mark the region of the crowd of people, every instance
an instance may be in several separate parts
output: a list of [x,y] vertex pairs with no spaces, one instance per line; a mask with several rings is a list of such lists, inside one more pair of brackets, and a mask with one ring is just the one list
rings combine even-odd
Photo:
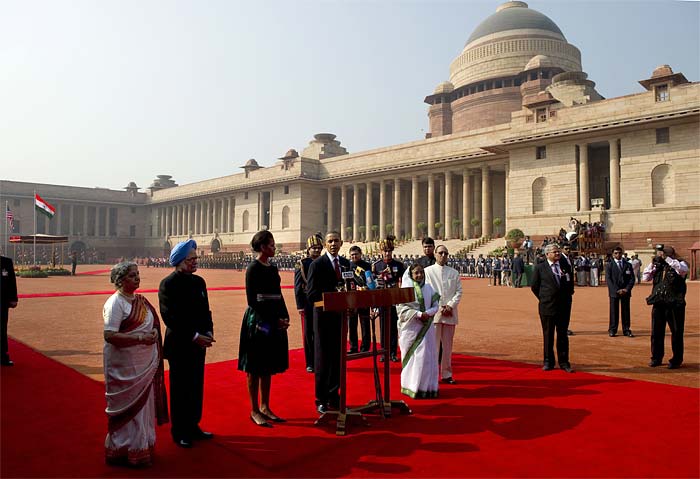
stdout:
[[[522,254],[451,258],[447,247],[427,237],[422,242],[423,256],[394,258],[394,238],[389,236],[379,243],[380,257],[364,258],[358,245],[350,248],[348,259],[338,254],[343,243],[338,232],[308,237],[306,257],[277,257],[274,236],[268,231],[259,231],[253,238],[246,268],[246,305],[239,342],[238,369],[245,373],[251,408],[250,420],[258,426],[268,428],[286,421],[271,409],[272,377],[289,369],[287,330],[292,319],[281,291],[280,268],[294,269],[295,308],[301,320],[306,371],[314,374],[315,406],[321,416],[341,408],[341,335],[345,314],[324,310],[321,302],[324,293],[354,289],[411,288],[414,300],[392,306],[385,316],[380,308],[357,309],[349,315],[349,355],[372,354],[375,368],[382,359],[401,363],[401,393],[412,398],[437,398],[440,386],[456,384],[450,359],[462,293],[462,276],[490,277],[490,283],[519,285],[532,245],[524,242]],[[122,261],[112,268],[110,278],[116,290],[104,304],[104,362],[108,431],[105,441],[105,458],[109,464],[146,466],[152,463],[156,424],[170,423],[172,439],[181,448],[192,448],[197,441],[215,437],[201,428],[206,351],[216,343],[206,283],[197,273],[200,259],[195,241],[191,239],[175,245],[167,260],[173,271],[159,283],[158,309],[136,291],[140,284],[139,261]],[[610,301],[609,336],[616,336],[621,322],[623,336],[634,337],[630,322],[630,296],[640,277],[654,284],[646,303],[652,306],[651,367],[661,366],[664,356],[664,337],[667,324],[672,336],[672,355],[667,367],[674,370],[682,365],[687,265],[669,245],[657,245],[655,259],[642,271],[636,254],[629,259],[620,247],[613,249],[609,262],[596,255],[572,255],[570,244],[549,243],[534,261],[530,289],[537,298],[543,338],[543,370],[550,371],[557,365],[565,372],[573,372],[569,351],[569,327],[575,285],[596,285],[600,271],[604,271]],[[13,261],[2,256],[2,366],[12,366],[7,345],[8,310],[18,305]],[[379,321],[382,351],[377,350],[373,319],[388,316],[388,321]],[[169,361],[169,398],[164,385],[164,360]],[[161,337],[160,318],[166,327]]]

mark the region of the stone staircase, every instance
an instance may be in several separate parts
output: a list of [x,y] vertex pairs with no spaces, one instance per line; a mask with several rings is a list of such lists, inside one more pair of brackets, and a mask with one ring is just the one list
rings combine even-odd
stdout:
[[[468,249],[468,254],[483,254],[485,255],[496,248],[504,245],[504,238],[489,239],[483,238],[463,240],[458,239],[448,240],[435,240],[436,246],[441,245],[446,245],[451,255],[464,249]],[[394,251],[395,256],[417,255],[422,257],[423,253],[422,244],[420,240],[409,241],[404,242],[397,246]],[[378,243],[374,242],[365,243],[361,242],[355,243],[345,242],[341,248],[340,254],[348,257],[350,247],[357,244],[362,250],[364,255],[368,252],[374,254],[378,254]]]

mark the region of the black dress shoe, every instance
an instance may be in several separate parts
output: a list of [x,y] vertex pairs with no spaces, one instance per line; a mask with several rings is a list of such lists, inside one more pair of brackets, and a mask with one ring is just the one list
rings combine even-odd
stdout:
[[552,366],[548,364],[544,364],[542,370],[545,371],[550,371],[554,368]]
[[456,381],[451,377],[447,378],[443,378],[441,381],[442,383],[449,384],[456,384]]
[[616,335],[616,333],[614,332],[609,332],[609,336],[611,337],[615,337]]
[[319,414],[325,414],[329,410],[327,405],[323,404],[318,404],[316,409]]
[[669,368],[667,369],[676,369],[680,368],[680,364],[678,364],[673,362],[669,362],[667,367]]
[[306,368],[306,372],[308,373],[312,373],[314,372],[314,368],[310,366],[307,366]]
[[198,428],[193,435],[193,439],[199,439],[206,440],[213,439],[214,435],[212,432],[204,431]]
[[630,337],[630,338],[634,337],[634,334],[630,331],[632,330],[630,330],[623,332],[624,336]]
[[14,364],[14,362],[13,361],[8,359],[1,362],[2,366],[13,366]]
[[356,348],[351,348],[348,352],[348,354],[354,354],[358,353],[358,349]]
[[385,358],[384,356],[380,356],[379,358],[379,362],[383,362],[381,363],[385,362]]
[[569,336],[573,336],[574,334],[575,333],[571,330],[567,330],[567,335]]
[[573,373],[574,371],[570,365],[568,364],[564,364],[566,365],[560,365],[560,369],[561,369],[567,373]]
[[178,439],[180,440],[175,440],[176,445],[182,448],[192,448],[192,441],[188,439]]
[[392,362],[399,362],[399,360],[397,356],[398,355],[391,355],[390,360]]
[[654,359],[650,361],[648,365],[650,367],[657,367],[661,365],[661,360],[654,360]]

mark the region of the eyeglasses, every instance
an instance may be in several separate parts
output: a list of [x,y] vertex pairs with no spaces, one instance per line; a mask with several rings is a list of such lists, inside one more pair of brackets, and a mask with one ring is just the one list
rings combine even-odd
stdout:
[[200,258],[197,256],[193,256],[195,257],[187,258],[183,261],[187,262],[191,262],[195,261]]

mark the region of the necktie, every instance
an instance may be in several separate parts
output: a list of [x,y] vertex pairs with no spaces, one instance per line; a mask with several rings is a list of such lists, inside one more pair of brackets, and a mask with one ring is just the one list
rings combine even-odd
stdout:
[[339,266],[339,262],[337,256],[333,261],[337,280],[341,280],[342,276],[341,271]]
[[552,270],[553,268],[555,278],[557,283],[559,284],[560,282],[560,278],[561,274],[558,263],[553,263],[552,266]]
[[622,268],[622,264],[620,260],[617,260],[617,265],[619,269],[620,267],[620,271]]

